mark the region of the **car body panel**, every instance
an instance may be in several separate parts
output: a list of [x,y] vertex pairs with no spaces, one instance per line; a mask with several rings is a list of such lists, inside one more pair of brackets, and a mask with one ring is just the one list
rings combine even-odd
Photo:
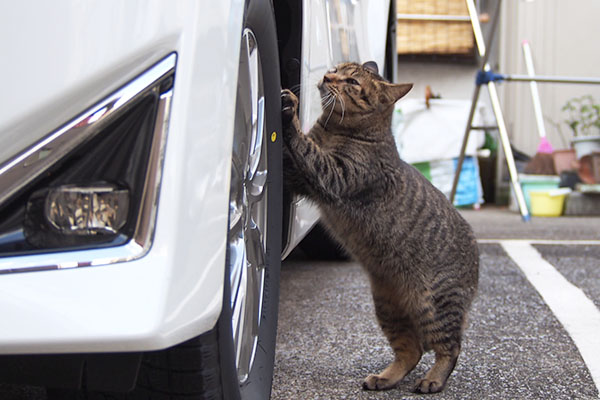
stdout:
[[[0,165],[115,91],[171,52],[177,52],[175,82],[153,244],[148,254],[139,259],[115,264],[49,271],[6,274],[0,275],[0,307],[3,317],[3,328],[0,334],[0,354],[25,354],[136,351],[162,349],[182,342],[213,328],[221,310],[226,246],[232,138],[238,63],[244,4],[243,0],[189,2],[184,0],[147,2],[142,0],[124,2],[58,0],[37,4],[34,13],[28,3],[14,2],[0,6],[0,52],[3,56],[0,73],[5,79],[0,105]],[[376,40],[362,31],[374,18],[371,12],[386,11],[381,21],[387,21],[387,9],[376,1],[304,0],[305,20],[316,21],[320,37],[305,36],[307,48],[303,48],[303,85],[302,124],[306,129],[316,117],[317,109],[304,101],[315,101],[316,82],[337,60],[330,53],[338,45],[329,40],[327,9],[341,5],[355,9],[340,21],[342,28],[359,34],[355,49],[361,62],[375,58],[382,66],[386,35],[378,39],[383,42],[371,50]],[[298,230],[291,239],[295,245],[319,216],[314,208],[301,206],[295,214]],[[52,258],[52,254],[23,257],[24,262]]]
[[[375,61],[382,72],[384,64],[389,1],[373,0],[354,1],[350,0],[304,0],[301,75],[301,92],[299,110],[299,117],[302,130],[307,133],[322,112],[319,92],[316,85],[327,70],[342,62],[358,62]],[[283,251],[284,257],[288,255],[319,219],[319,211],[313,203],[305,198],[296,196],[293,200],[290,214],[292,222],[288,234],[289,240]]]

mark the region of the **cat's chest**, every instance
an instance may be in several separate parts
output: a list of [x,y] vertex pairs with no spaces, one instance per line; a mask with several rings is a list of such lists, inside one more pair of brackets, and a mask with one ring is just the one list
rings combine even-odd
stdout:
[[329,227],[335,232],[337,236],[350,236],[354,233],[358,233],[361,235],[368,235],[371,230],[387,230],[383,225],[387,225],[390,221],[383,221],[382,216],[381,207],[378,201],[373,200],[365,201],[359,201],[355,199],[349,199],[340,204],[323,204],[319,207],[321,212],[322,218]]

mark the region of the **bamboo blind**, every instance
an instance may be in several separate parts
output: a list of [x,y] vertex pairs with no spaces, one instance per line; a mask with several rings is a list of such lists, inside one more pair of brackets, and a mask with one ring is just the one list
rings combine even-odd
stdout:
[[[474,38],[470,21],[431,21],[399,20],[397,26],[397,48],[398,54],[430,54],[453,55],[471,55],[474,48]],[[451,15],[467,16],[468,12],[465,0],[397,0],[397,14]]]

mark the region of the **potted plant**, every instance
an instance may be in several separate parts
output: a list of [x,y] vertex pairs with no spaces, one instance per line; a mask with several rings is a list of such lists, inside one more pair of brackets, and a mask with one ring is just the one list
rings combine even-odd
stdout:
[[566,113],[568,117],[563,121],[572,129],[574,137],[572,140],[572,144],[578,159],[595,152],[600,151],[600,106],[590,94],[585,96],[577,97],[571,99],[563,106],[562,111]]

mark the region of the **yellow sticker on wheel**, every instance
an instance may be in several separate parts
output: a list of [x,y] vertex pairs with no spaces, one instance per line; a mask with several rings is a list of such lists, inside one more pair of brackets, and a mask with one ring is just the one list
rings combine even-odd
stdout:
[[271,141],[274,142],[275,142],[277,138],[277,134],[276,132],[272,132],[271,137]]

